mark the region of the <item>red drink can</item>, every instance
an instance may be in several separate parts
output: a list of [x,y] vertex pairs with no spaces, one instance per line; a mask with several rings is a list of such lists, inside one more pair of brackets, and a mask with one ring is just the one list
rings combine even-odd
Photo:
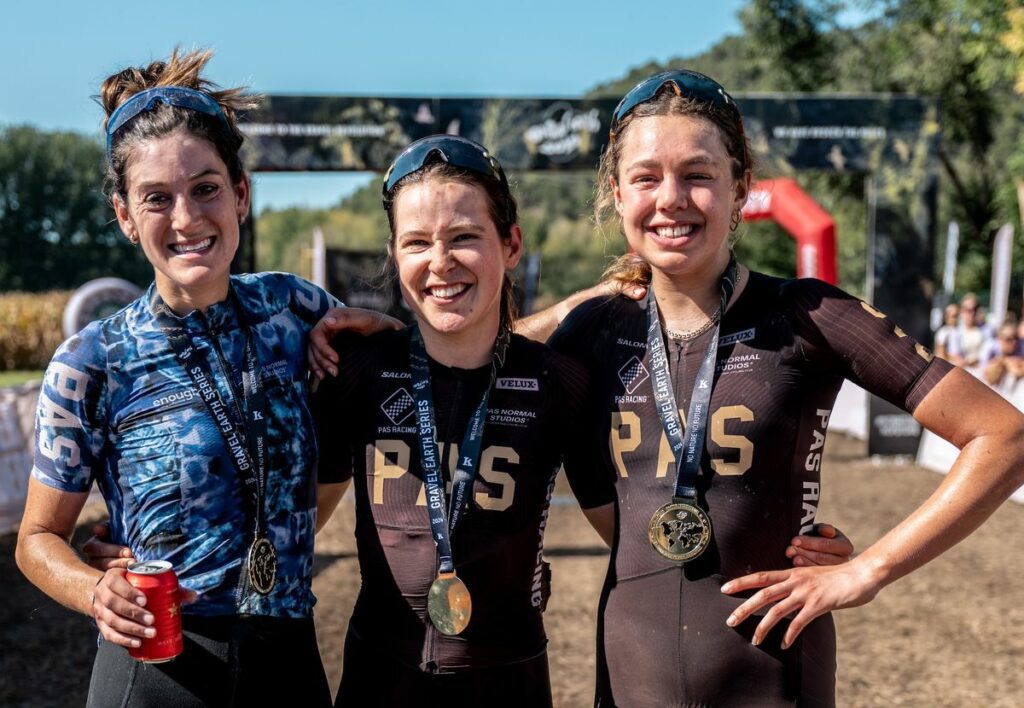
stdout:
[[134,563],[129,567],[125,577],[131,584],[142,592],[147,598],[145,607],[154,617],[153,627],[157,633],[151,638],[141,637],[141,646],[137,648],[129,647],[129,653],[132,657],[147,663],[161,663],[173,659],[183,651],[183,640],[180,609],[180,601],[178,580],[169,562],[156,560]]

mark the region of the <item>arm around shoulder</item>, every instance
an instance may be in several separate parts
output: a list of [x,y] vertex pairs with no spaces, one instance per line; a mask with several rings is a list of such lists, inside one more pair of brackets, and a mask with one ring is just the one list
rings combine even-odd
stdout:
[[646,289],[638,286],[623,289],[622,285],[612,281],[604,281],[589,288],[576,292],[563,300],[541,311],[517,320],[514,328],[516,333],[535,341],[548,342],[554,333],[573,310],[583,303],[596,298],[613,296],[622,294],[634,300],[638,300],[646,294]]

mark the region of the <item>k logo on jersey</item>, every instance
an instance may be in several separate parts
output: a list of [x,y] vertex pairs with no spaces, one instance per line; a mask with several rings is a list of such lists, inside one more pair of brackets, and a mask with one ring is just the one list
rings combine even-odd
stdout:
[[415,401],[409,392],[404,388],[400,388],[387,398],[381,406],[381,409],[393,424],[397,426],[402,424],[406,420],[413,414],[415,407]]
[[639,357],[634,356],[619,370],[618,375],[625,388],[627,394],[633,394],[643,383],[649,379],[649,373]]

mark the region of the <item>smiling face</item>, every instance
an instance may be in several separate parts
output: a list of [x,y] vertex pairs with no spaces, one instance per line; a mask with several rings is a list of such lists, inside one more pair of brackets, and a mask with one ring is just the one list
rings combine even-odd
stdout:
[[514,268],[521,256],[522,238],[518,226],[513,226],[507,240],[500,236],[491,217],[487,193],[479,186],[437,177],[429,177],[424,180],[404,187],[399,191],[393,207],[394,237],[392,248],[404,299],[414,313],[429,347],[431,342],[482,342],[488,347],[493,343],[500,322],[502,287],[506,269]]
[[629,247],[654,267],[667,275],[718,277],[729,261],[730,221],[734,212],[744,204],[749,188],[750,174],[734,179],[733,164],[717,127],[706,118],[686,115],[661,115],[636,118],[623,136],[617,174],[610,179],[615,203]]
[[239,221],[248,211],[250,193],[248,179],[233,185],[226,166],[211,143],[181,130],[166,136],[145,141],[133,150],[126,172],[126,201],[118,194],[114,199],[115,210],[122,230],[128,238],[139,243],[154,269],[157,289],[170,307],[181,315],[194,308],[201,309],[226,298],[230,264],[239,243]]

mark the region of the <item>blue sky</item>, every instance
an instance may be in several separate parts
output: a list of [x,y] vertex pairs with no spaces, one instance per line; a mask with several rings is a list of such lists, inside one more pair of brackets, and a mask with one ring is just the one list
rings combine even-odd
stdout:
[[[251,2],[85,3],[62,0],[5,2],[0,37],[0,126],[29,123],[45,129],[63,129],[98,135],[102,113],[92,99],[104,77],[118,69],[166,56],[175,45],[210,47],[217,51],[208,75],[223,86],[245,84],[260,92],[301,94],[574,96],[648,61],[698,53],[725,36],[741,31],[737,13],[744,0],[651,0],[641,3],[601,0],[586,3],[530,0],[496,3],[482,1],[392,2]],[[262,175],[256,176],[255,206],[328,205],[366,180],[360,175]]]

